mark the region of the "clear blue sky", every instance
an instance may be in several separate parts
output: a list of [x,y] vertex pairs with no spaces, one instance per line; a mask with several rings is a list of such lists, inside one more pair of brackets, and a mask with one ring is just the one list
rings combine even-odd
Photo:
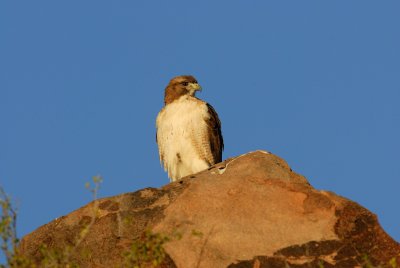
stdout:
[[377,214],[382,225],[391,236],[400,241],[399,191],[400,187],[400,1],[371,1],[365,0],[339,1],[119,1],[0,1],[0,183],[19,205],[19,232],[21,236],[54,219],[75,210],[90,201],[91,197],[83,184],[99,173],[105,178],[99,196],[110,196],[147,187],[160,187],[170,182],[159,164],[155,135],[155,118],[163,103],[163,91],[170,78],[182,74],[193,74],[204,88],[198,96],[212,104],[220,115],[225,143],[224,159],[258,149],[268,150],[284,158],[294,170],[306,176],[314,187],[331,191],[355,201]]

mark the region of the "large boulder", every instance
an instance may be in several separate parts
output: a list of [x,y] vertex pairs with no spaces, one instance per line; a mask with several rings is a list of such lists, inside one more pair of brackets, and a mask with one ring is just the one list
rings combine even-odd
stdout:
[[84,267],[116,267],[127,266],[126,255],[132,251],[132,244],[138,250],[138,243],[144,239],[153,239],[150,243],[159,243],[164,248],[157,253],[162,257],[161,267],[206,267],[330,267],[354,267],[366,265],[386,265],[400,263],[400,245],[385,233],[380,226],[375,215],[356,203],[330,192],[313,189],[304,177],[293,172],[283,159],[264,151],[256,151],[227,160],[199,173],[186,177],[180,181],[169,184],[159,189],[149,188],[108,198],[99,199],[67,215],[48,223],[22,239],[20,246],[21,254],[39,263],[43,257],[43,248],[67,251],[68,260]]

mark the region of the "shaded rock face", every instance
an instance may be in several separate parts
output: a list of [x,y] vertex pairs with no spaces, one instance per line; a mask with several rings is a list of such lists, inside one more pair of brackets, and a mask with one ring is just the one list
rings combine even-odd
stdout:
[[166,234],[171,240],[163,245],[167,254],[162,267],[321,267],[352,267],[361,266],[367,262],[374,265],[387,264],[395,258],[400,264],[400,245],[387,235],[378,224],[376,216],[358,204],[329,192],[319,191],[310,186],[304,177],[293,172],[285,161],[274,155],[263,151],[256,151],[227,160],[212,167],[208,170],[189,176],[178,182],[171,183],[160,189],[150,188],[109,198],[100,199],[41,227],[23,238],[20,248],[22,254],[38,261],[41,257],[39,250],[41,244],[53,249],[74,248],[69,258],[82,267],[122,267],[124,262],[123,254],[149,228],[155,233]]

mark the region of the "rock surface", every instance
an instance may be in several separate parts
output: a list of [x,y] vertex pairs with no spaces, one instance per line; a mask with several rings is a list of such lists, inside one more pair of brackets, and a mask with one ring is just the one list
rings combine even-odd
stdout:
[[380,226],[375,215],[356,203],[330,192],[319,191],[310,186],[304,177],[293,172],[285,161],[274,155],[263,151],[256,151],[227,160],[212,167],[208,170],[189,176],[178,182],[169,184],[159,189],[148,188],[135,192],[97,200],[71,213],[45,225],[23,238],[20,248],[22,254],[39,261],[41,257],[39,249],[43,244],[52,249],[73,248],[68,257],[82,267],[121,267],[124,261],[121,253],[128,251],[131,244],[140,239],[145,231],[150,229],[155,233],[165,234],[172,239],[164,245],[167,256],[162,265],[164,267],[192,268],[197,267],[247,267],[321,267],[360,267],[368,263],[375,265],[386,265],[395,260],[400,264],[400,245],[385,233]]

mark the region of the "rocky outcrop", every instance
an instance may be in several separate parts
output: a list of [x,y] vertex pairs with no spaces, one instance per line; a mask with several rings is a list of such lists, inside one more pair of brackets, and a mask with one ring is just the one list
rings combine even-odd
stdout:
[[161,266],[168,267],[319,267],[359,267],[368,263],[374,265],[400,262],[400,245],[385,233],[380,226],[375,215],[359,205],[333,193],[314,189],[304,177],[293,172],[285,161],[274,155],[263,151],[255,151],[220,163],[203,172],[189,176],[178,182],[171,183],[159,189],[149,188],[95,201],[71,213],[45,225],[23,238],[20,248],[22,254],[39,262],[43,256],[39,249],[43,244],[52,249],[74,249],[68,251],[68,258],[83,267],[124,267],[124,253],[129,252],[131,245],[141,241],[146,230],[152,230],[152,234],[161,234],[167,238],[163,244],[166,254]]

